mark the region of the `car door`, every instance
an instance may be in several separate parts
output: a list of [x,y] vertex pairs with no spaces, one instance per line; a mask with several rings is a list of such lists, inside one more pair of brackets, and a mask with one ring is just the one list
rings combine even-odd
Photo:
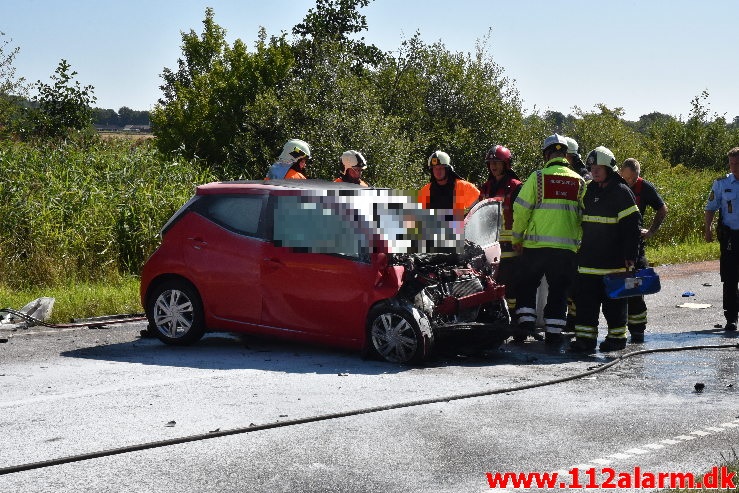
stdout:
[[188,227],[189,234],[186,239],[185,261],[205,304],[206,313],[224,328],[230,328],[235,323],[259,324],[261,317],[262,298],[260,288],[260,267],[266,245],[262,230],[262,215],[267,195],[236,195],[226,194],[206,196],[199,200],[190,219],[191,223]]
[[353,222],[319,201],[304,203],[301,197],[276,197],[274,212],[273,242],[269,247],[262,266],[262,324],[312,334],[317,338],[356,340],[362,337],[369,302],[377,271],[370,264],[369,255],[363,253],[365,241]]

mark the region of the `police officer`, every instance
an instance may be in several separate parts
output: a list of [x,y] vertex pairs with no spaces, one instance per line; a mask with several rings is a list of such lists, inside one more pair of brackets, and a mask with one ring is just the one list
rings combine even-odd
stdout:
[[717,228],[717,234],[720,244],[720,274],[723,285],[723,307],[726,323],[724,327],[726,331],[737,331],[737,315],[739,311],[739,214],[739,147],[734,147],[728,152],[729,172],[726,177],[714,180],[705,210],[704,225],[705,240],[709,242],[713,241],[712,225],[716,210],[720,210]]
[[[630,188],[634,195],[638,209],[643,218],[647,207],[653,208],[655,214],[649,229],[641,227],[641,238],[638,257],[634,268],[639,269],[648,267],[648,262],[645,255],[645,241],[655,234],[666,217],[668,210],[666,205],[653,184],[640,177],[640,162],[633,158],[628,158],[622,163],[619,173]],[[636,343],[644,342],[644,334],[647,322],[647,307],[643,296],[633,296],[628,298],[628,330],[631,335],[631,342]]]
[[545,162],[544,168],[531,174],[523,185],[514,203],[513,210],[513,229],[512,242],[514,250],[521,254],[519,261],[519,280],[517,298],[518,329],[514,335],[515,340],[522,341],[534,333],[536,318],[536,292],[541,280],[545,275],[549,286],[547,300],[544,312],[546,333],[545,342],[550,345],[558,345],[562,340],[562,329],[566,326],[567,293],[575,274],[575,258],[582,232],[581,221],[585,181],[569,167],[566,157],[568,147],[565,137],[555,134],[546,138],[542,145],[542,152]]
[[424,208],[437,209],[451,209],[461,212],[472,207],[479,197],[480,191],[471,183],[461,178],[455,171],[451,164],[451,158],[447,153],[437,150],[428,159],[427,168],[431,175],[430,182],[420,189],[418,196],[418,201]]

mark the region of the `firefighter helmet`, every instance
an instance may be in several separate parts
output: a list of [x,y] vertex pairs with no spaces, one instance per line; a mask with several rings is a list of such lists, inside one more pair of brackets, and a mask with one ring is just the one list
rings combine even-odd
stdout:
[[303,140],[295,139],[289,139],[284,146],[278,160],[283,163],[292,164],[305,157],[309,163],[311,160],[311,152],[309,144]]
[[614,154],[607,148],[603,146],[598,146],[588,154],[586,162],[587,166],[590,167],[594,165],[602,165],[610,168],[617,173],[618,167]]
[[568,146],[567,154],[571,154],[576,155],[579,157],[579,145],[576,140],[570,137],[564,137],[567,142],[567,148]]
[[446,153],[442,151],[436,150],[428,159],[427,164],[429,171],[433,166],[437,166],[441,165],[446,167],[452,171],[454,171],[451,165],[451,160],[450,156]]
[[546,152],[552,148],[557,151],[567,150],[568,146],[568,143],[564,136],[555,133],[544,140],[541,147],[542,152]]
[[511,167],[512,158],[511,151],[507,148],[501,145],[496,145],[487,151],[485,158],[485,162],[488,163],[494,160],[499,160],[505,163],[507,168]]
[[367,166],[366,160],[363,155],[359,152],[354,150],[349,150],[344,152],[341,156],[340,161],[344,169],[344,172],[351,168],[365,169]]

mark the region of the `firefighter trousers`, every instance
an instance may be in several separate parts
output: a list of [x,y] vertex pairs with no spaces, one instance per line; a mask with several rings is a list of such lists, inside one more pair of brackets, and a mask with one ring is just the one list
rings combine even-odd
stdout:
[[611,299],[607,297],[602,275],[582,274],[577,274],[574,292],[574,299],[576,306],[575,335],[579,339],[597,339],[599,318],[601,307],[609,329],[607,337],[621,339],[626,338],[628,307],[627,298]]
[[[628,298],[628,330],[632,333],[644,333],[647,322],[647,307],[643,296],[633,296]],[[645,256],[641,256],[637,261],[635,265],[636,270],[648,267],[648,262]]]
[[556,248],[525,248],[518,262],[520,268],[517,289],[517,312],[519,325],[523,327],[529,326],[533,331],[536,319],[536,293],[542,277],[546,276],[548,284],[548,294],[544,314],[546,331],[552,333],[560,333],[566,326],[567,294],[575,275],[576,269],[576,254],[568,250]]

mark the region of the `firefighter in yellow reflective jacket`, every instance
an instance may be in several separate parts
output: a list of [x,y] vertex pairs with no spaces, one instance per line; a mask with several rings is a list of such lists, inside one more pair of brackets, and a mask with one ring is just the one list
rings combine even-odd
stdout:
[[576,267],[575,258],[581,235],[581,218],[585,181],[570,168],[566,156],[568,147],[565,137],[555,134],[546,138],[541,147],[546,164],[543,169],[532,173],[521,188],[513,207],[513,248],[521,254],[517,303],[518,328],[514,336],[514,340],[521,341],[534,334],[536,317],[536,289],[545,275],[549,286],[547,301],[544,311],[547,344],[558,345],[562,339],[562,330],[566,324],[567,298],[568,289],[573,281]]
[[612,152],[601,145],[589,154],[587,160],[593,178],[586,188],[582,225],[583,235],[578,257],[578,271],[574,289],[574,301],[576,306],[575,329],[576,339],[571,349],[580,352],[591,352],[595,350],[597,340],[598,324],[601,307],[608,326],[608,335],[599,347],[603,352],[624,349],[626,345],[628,298],[612,299],[607,297],[603,279],[604,275],[623,272],[633,268],[638,257],[641,232],[641,216],[630,188],[618,173],[618,166]]

